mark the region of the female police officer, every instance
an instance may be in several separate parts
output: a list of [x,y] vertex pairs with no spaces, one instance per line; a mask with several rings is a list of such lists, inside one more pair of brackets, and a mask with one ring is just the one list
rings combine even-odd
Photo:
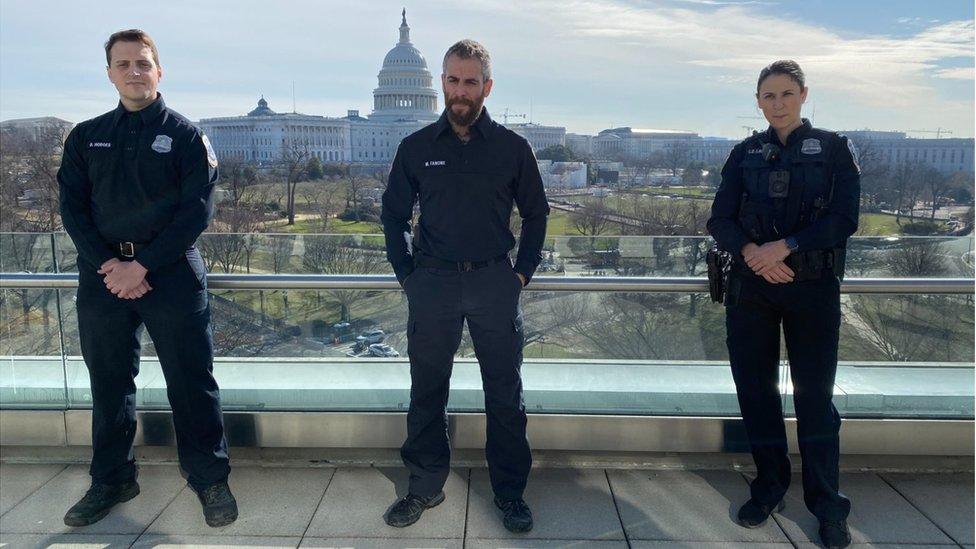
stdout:
[[839,416],[831,400],[836,369],[840,320],[839,281],[843,274],[846,240],[857,230],[860,174],[853,145],[842,135],[815,128],[799,114],[808,93],[801,68],[795,61],[778,61],[762,69],[757,83],[757,103],[770,125],[767,131],[751,136],[734,147],[722,171],[722,182],[714,201],[708,229],[723,250],[733,257],[726,296],[727,343],[740,406],[758,475],[751,485],[751,498],[738,512],[738,523],[749,528],[761,526],[773,511],[780,509],[791,477],[778,380],[780,326],[782,322],[793,384],[805,504],[820,522],[820,537],[826,547],[845,547],[851,542],[846,523],[851,504],[838,490]]

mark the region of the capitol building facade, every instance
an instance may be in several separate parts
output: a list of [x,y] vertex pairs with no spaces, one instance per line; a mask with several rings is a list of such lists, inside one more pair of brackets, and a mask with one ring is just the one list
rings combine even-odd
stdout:
[[404,137],[437,120],[440,114],[437,93],[433,86],[433,79],[424,57],[411,43],[404,10],[399,31],[399,41],[385,56],[373,94],[373,112],[365,118],[357,110],[350,110],[345,117],[330,117],[297,113],[281,113],[274,111],[262,96],[252,111],[242,116],[200,119],[199,126],[210,138],[219,160],[238,159],[245,162],[274,163],[295,152],[315,157],[325,163],[367,163],[386,164],[392,161],[399,143]]

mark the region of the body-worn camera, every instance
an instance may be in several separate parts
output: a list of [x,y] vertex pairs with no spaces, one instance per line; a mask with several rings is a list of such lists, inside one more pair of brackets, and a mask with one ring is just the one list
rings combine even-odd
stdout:
[[769,173],[768,196],[771,198],[787,198],[789,193],[790,172],[786,170],[774,170]]

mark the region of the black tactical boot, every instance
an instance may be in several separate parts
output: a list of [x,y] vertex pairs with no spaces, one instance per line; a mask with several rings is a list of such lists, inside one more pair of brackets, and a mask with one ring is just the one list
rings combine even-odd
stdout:
[[443,491],[434,495],[425,497],[409,494],[398,501],[393,505],[387,513],[385,520],[388,525],[395,527],[405,527],[417,522],[425,510],[435,507],[444,501],[445,495]]
[[496,506],[504,512],[503,525],[510,531],[516,533],[522,533],[529,532],[533,526],[533,521],[532,514],[530,509],[523,499],[520,498],[512,500],[502,500],[496,497],[494,501]]
[[221,527],[232,523],[238,518],[238,510],[237,503],[226,482],[218,482],[197,493],[198,498],[201,502],[206,523],[212,527]]
[[841,549],[847,547],[851,542],[851,537],[845,520],[836,521],[820,520],[819,534],[823,545],[830,549]]
[[763,525],[769,517],[773,511],[781,511],[785,508],[785,504],[782,500],[778,503],[774,505],[761,505],[751,499],[739,509],[737,520],[738,524],[747,528],[757,528]]
[[114,505],[130,500],[139,494],[140,490],[137,481],[119,484],[93,484],[81,500],[68,510],[64,518],[64,522],[67,526],[76,527],[86,526],[94,523],[105,517]]

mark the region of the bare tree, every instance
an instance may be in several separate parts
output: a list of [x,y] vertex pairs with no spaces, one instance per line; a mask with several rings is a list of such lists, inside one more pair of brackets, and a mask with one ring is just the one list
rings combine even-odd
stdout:
[[952,187],[953,180],[947,175],[933,168],[929,167],[923,173],[923,183],[928,194],[931,204],[931,212],[930,219],[934,221],[936,212],[948,194]]
[[303,199],[309,207],[316,215],[319,222],[318,230],[321,232],[327,232],[329,223],[336,212],[337,198],[339,191],[339,183],[335,177],[330,177],[328,181],[314,184],[303,187],[301,193]]
[[690,144],[685,141],[673,141],[665,148],[663,157],[664,167],[669,170],[672,176],[678,176],[681,169],[688,165],[691,154]]
[[308,143],[304,139],[292,138],[283,144],[281,164],[286,186],[286,212],[288,225],[294,225],[296,212],[296,194],[298,183],[306,178],[307,172],[307,164],[311,155]]
[[904,162],[895,166],[891,173],[891,179],[893,184],[896,197],[896,221],[900,226],[901,222],[901,212],[907,208],[909,217],[913,217],[919,199],[923,191],[923,187],[920,183],[920,178],[921,166],[917,163]]
[[[305,236],[305,252],[302,258],[304,269],[309,272],[327,274],[373,274],[382,271],[386,265],[385,256],[381,250],[364,247],[358,237],[353,236],[323,235],[315,237]],[[349,320],[349,308],[351,304],[369,294],[370,292],[358,290],[343,290],[332,292],[341,306],[341,319]]]
[[610,217],[612,213],[605,203],[603,199],[593,202],[585,202],[571,213],[570,216],[573,226],[580,235],[589,236],[596,236],[601,234],[606,231],[611,222]]
[[924,277],[944,274],[946,269],[946,254],[944,246],[937,241],[926,239],[909,239],[903,244],[887,253],[888,263],[894,274],[901,277]]

